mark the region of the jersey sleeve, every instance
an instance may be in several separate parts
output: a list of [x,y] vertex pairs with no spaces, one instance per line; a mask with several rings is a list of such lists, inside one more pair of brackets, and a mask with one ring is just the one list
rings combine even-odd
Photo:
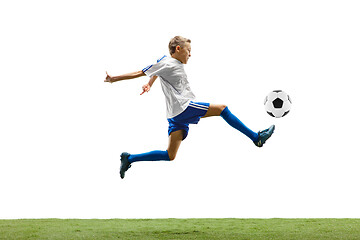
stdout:
[[166,64],[164,60],[166,57],[166,55],[165,54],[162,58],[158,59],[156,63],[148,66],[141,70],[148,76],[151,77],[157,75],[155,76],[160,76],[166,69]]

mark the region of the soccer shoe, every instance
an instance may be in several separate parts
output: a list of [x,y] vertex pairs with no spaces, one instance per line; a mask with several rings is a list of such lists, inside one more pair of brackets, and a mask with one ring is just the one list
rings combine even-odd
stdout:
[[266,140],[270,138],[274,131],[275,127],[275,125],[271,125],[273,126],[269,126],[271,127],[267,129],[259,132],[258,131],[259,137],[258,141],[254,141],[254,144],[258,147],[262,147],[263,145],[266,141]]
[[121,155],[121,160],[120,158],[121,163],[120,168],[120,177],[123,179],[125,177],[125,173],[131,166],[131,165],[128,160],[128,158],[130,155],[129,153],[125,152],[124,151]]

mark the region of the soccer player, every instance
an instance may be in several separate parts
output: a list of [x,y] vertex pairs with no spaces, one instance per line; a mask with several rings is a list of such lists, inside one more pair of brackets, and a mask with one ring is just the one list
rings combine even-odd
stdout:
[[149,91],[155,80],[159,77],[166,100],[167,119],[169,123],[168,131],[169,141],[167,150],[163,151],[158,150],[140,154],[131,154],[124,152],[121,155],[120,175],[123,179],[126,171],[130,168],[132,163],[140,161],[170,161],[174,160],[181,143],[187,137],[189,130],[189,124],[197,124],[201,118],[216,116],[221,116],[228,124],[241,132],[251,139],[257,147],[262,147],[265,142],[273,133],[275,128],[274,124],[267,129],[256,133],[245,126],[236,116],[232,114],[227,106],[222,104],[214,104],[199,102],[195,101],[195,96],[190,87],[184,68],[184,64],[186,64],[191,56],[191,40],[180,36],[176,36],[170,40],[169,45],[170,58],[166,55],[159,59],[154,64],[150,65],[139,71],[118,76],[111,76],[106,72],[106,77],[105,82],[113,83],[118,81],[137,78],[146,75],[150,77],[149,82],[142,87],[143,91],[141,94]]

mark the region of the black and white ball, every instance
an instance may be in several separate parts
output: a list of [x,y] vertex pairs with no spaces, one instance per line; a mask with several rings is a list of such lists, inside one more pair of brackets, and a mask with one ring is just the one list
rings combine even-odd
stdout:
[[278,118],[282,117],[288,114],[290,110],[292,102],[289,95],[285,92],[281,90],[274,90],[267,95],[264,102],[265,108],[265,109],[270,116]]

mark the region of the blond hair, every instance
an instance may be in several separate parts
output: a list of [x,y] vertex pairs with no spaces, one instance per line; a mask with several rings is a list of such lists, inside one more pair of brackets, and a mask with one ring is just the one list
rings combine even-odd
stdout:
[[169,49],[170,55],[174,54],[177,46],[184,47],[186,42],[191,43],[191,40],[180,36],[176,36],[170,40],[169,45]]

